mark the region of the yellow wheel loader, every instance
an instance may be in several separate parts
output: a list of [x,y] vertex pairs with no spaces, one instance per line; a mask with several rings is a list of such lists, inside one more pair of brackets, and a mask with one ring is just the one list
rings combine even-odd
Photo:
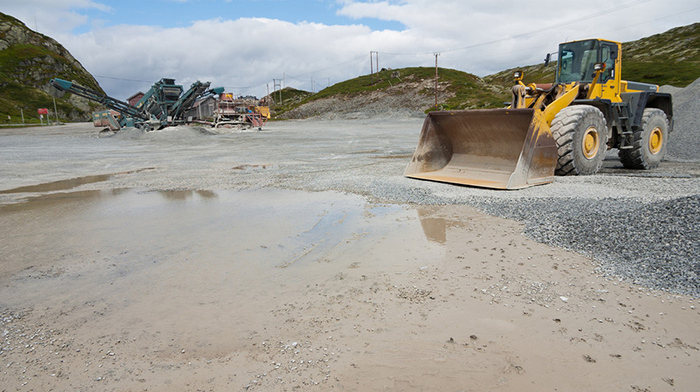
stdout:
[[587,175],[596,173],[601,167],[607,149],[616,148],[624,168],[649,169],[657,167],[665,155],[669,132],[673,129],[671,94],[660,93],[656,85],[621,80],[621,43],[599,39],[590,39],[559,44],[556,80],[554,84],[540,85],[536,84],[524,85],[522,71],[513,73],[516,83],[512,90],[512,102],[507,109],[444,111],[430,112],[424,122],[418,146],[403,175],[413,178],[499,189],[516,189],[553,182],[555,175]]

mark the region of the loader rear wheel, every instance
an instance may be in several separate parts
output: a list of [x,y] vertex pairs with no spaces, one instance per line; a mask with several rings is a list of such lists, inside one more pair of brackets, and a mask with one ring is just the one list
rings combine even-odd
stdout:
[[633,148],[620,150],[618,154],[624,167],[630,169],[641,169],[646,170],[655,168],[659,165],[666,153],[669,124],[668,119],[665,112],[659,109],[653,108],[648,108],[644,110],[642,120],[640,126],[633,136]]
[[594,106],[586,105],[577,105],[564,108],[555,116],[550,127],[558,148],[558,158],[555,170],[555,175],[586,175],[595,174],[601,168],[607,147],[608,133],[605,119],[603,113]]

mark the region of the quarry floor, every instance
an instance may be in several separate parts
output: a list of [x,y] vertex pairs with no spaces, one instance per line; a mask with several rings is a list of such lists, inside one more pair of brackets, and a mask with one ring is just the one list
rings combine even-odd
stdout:
[[[588,254],[571,242],[557,246],[525,233],[530,221],[499,218],[491,206],[573,200],[617,208],[611,201],[633,201],[652,206],[680,199],[698,200],[700,169],[697,162],[669,161],[656,170],[639,175],[625,170],[612,157],[599,176],[557,179],[554,184],[507,192],[416,181],[401,176],[418,140],[422,118],[271,122],[263,131],[221,132],[181,126],[143,134],[133,129],[106,136],[87,123],[0,131],[0,391],[295,391],[569,391],[573,390],[692,391],[700,384],[700,301],[692,292],[642,283],[605,266],[606,258],[615,259],[615,249]],[[676,240],[692,251],[697,244],[681,234]],[[661,219],[645,234],[675,225]],[[591,232],[605,232],[606,222],[598,222]]]

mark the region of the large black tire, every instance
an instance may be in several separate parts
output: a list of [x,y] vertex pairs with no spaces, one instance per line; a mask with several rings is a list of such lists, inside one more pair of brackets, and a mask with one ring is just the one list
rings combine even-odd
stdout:
[[665,112],[663,110],[654,108],[648,108],[644,110],[642,120],[639,128],[634,132],[633,139],[633,148],[620,150],[618,154],[624,167],[630,169],[641,169],[646,170],[656,168],[660,163],[664,157],[667,149],[669,122]]
[[589,175],[597,173],[602,165],[607,148],[608,132],[605,118],[603,114],[598,108],[588,105],[574,105],[562,109],[554,118],[551,125],[551,130],[558,148],[558,159],[555,171],[555,175]]

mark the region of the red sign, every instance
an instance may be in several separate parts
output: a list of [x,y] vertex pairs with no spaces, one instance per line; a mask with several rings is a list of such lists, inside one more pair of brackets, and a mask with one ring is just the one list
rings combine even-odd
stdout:
[[46,108],[40,108],[38,109],[37,110],[38,114],[43,114],[48,115],[48,109]]

